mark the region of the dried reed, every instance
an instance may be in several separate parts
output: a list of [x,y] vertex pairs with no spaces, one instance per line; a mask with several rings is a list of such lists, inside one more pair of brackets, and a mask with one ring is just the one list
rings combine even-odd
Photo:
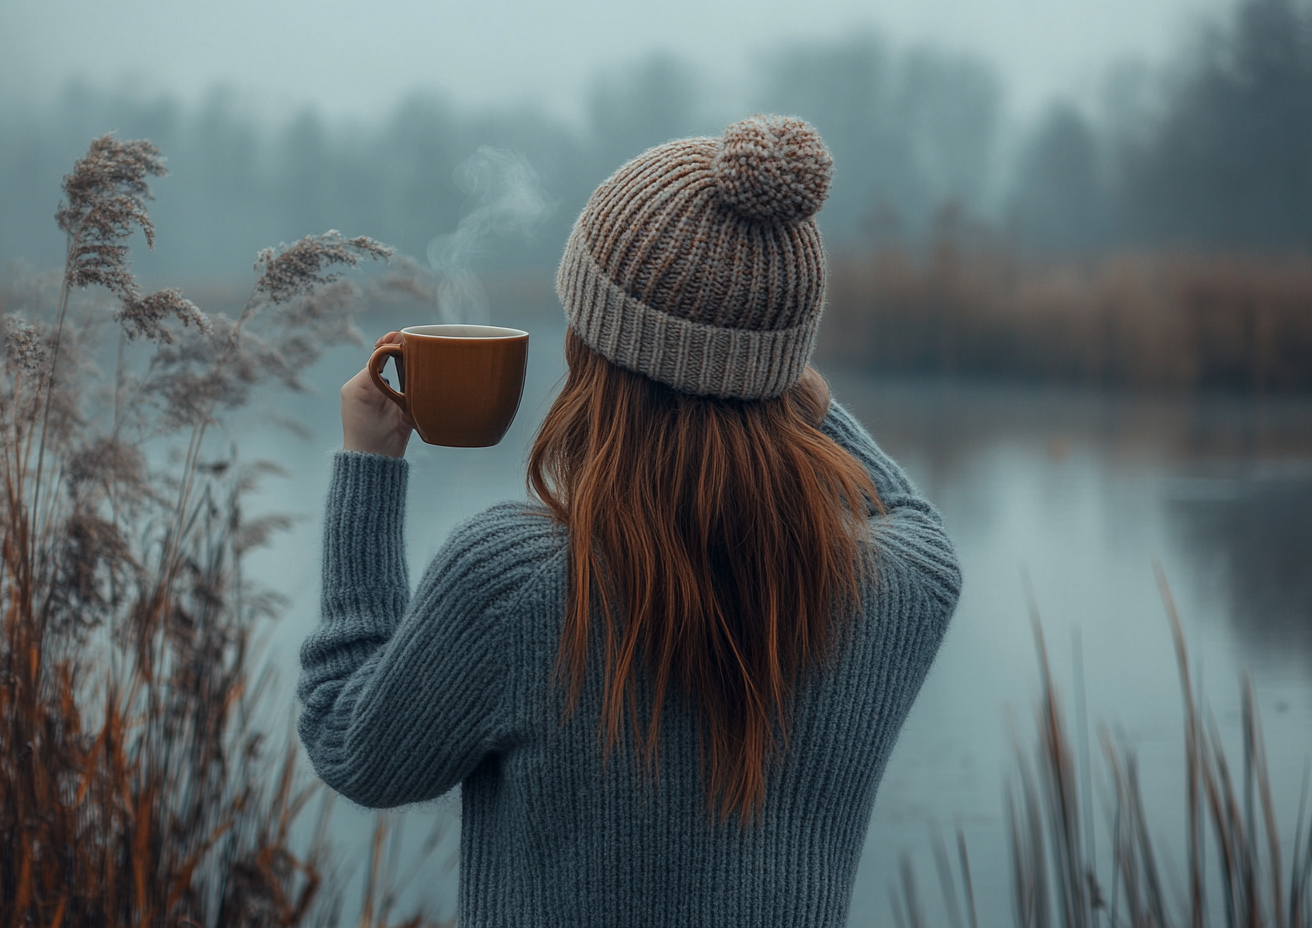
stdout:
[[[1204,703],[1192,680],[1181,623],[1165,575],[1157,565],[1158,583],[1172,630],[1184,702],[1188,885],[1172,896],[1165,885],[1163,855],[1154,845],[1147,808],[1138,780],[1136,753],[1101,730],[1101,740],[1113,791],[1110,861],[1100,869],[1084,832],[1093,826],[1080,800],[1090,786],[1086,769],[1081,782],[1032,596],[1030,600],[1041,673],[1037,764],[1018,750],[1018,777],[1006,794],[1014,922],[1025,928],[1096,928],[1105,922],[1110,928],[1200,928],[1218,921],[1229,928],[1308,928],[1312,925],[1312,827],[1304,831],[1304,807],[1301,803],[1286,871],[1261,729],[1249,678],[1242,679],[1243,783],[1238,786],[1214,720],[1204,726]],[[952,926],[959,925],[957,891],[939,842],[935,846],[944,898]],[[903,911],[918,911],[913,878],[905,862],[902,886],[893,890],[893,917],[901,923]],[[964,837],[958,832],[965,901],[975,923]],[[1209,875],[1204,866],[1209,847],[1214,848],[1215,870]]]
[[[0,925],[297,925],[334,921],[338,907],[324,883],[330,863],[324,833],[327,805],[308,847],[297,852],[292,832],[313,792],[298,780],[290,730],[283,752],[252,721],[267,678],[253,678],[252,632],[278,609],[278,599],[243,577],[243,558],[287,522],[279,517],[248,518],[241,504],[269,463],[243,464],[233,448],[217,452],[206,436],[270,382],[301,390],[300,375],[326,348],[356,336],[350,320],[359,294],[335,270],[392,253],[385,245],[332,232],[259,254],[255,290],[237,318],[208,317],[174,289],[143,296],[128,266],[130,235],[139,230],[153,246],[147,178],[165,173],[154,145],[98,138],[63,183],[65,199],[55,216],[69,243],[61,277],[20,282],[0,292],[0,327],[6,340],[0,396],[0,611],[0,830]],[[112,383],[99,393],[96,362],[111,319],[120,329]],[[94,284],[115,299],[112,314],[82,292]],[[138,337],[151,343],[139,366],[128,342]]]
[[982,232],[972,236],[946,221],[923,260],[896,246],[870,254],[851,253],[834,261],[826,325],[821,330],[819,350],[825,359],[892,372],[947,373],[1139,388],[1186,390],[1301,391],[1312,389],[1312,257],[1132,253],[1024,262],[1011,247]]

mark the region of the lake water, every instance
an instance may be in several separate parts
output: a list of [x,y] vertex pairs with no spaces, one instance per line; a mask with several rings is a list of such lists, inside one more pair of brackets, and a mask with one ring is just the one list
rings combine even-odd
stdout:
[[[889,924],[889,892],[903,853],[911,854],[930,914],[939,915],[930,831],[964,829],[982,925],[1011,924],[1003,794],[1016,766],[1013,731],[1032,754],[1039,672],[1023,577],[1032,584],[1054,672],[1069,712],[1074,705],[1078,641],[1094,757],[1094,815],[1104,821],[1109,787],[1094,733],[1101,724],[1136,749],[1153,836],[1177,863],[1184,860],[1182,703],[1170,631],[1152,566],[1159,561],[1178,602],[1194,666],[1228,747],[1238,754],[1240,672],[1251,671],[1263,723],[1279,822],[1290,846],[1306,762],[1312,754],[1312,399],[1151,399],[963,382],[891,380],[821,365],[835,393],[941,510],[963,565],[965,586],[953,624],[885,773],[857,879],[850,925]],[[244,457],[271,456],[294,474],[267,483],[251,508],[297,514],[302,521],[250,564],[255,576],[291,598],[268,643],[281,680],[271,712],[284,725],[297,670],[296,649],[316,622],[321,508],[333,449],[340,445],[337,388],[366,360],[365,350],[333,352],[313,373],[322,395],[291,397],[279,409],[301,417],[317,436],[308,442],[258,427],[242,431]],[[408,528],[411,575],[416,578],[455,524],[500,499],[524,497],[523,470],[528,444],[563,374],[563,326],[554,309],[519,318],[498,318],[531,332],[529,375],[518,419],[501,445],[491,449],[443,449],[412,441]],[[449,799],[405,814],[404,854],[413,853],[426,832],[445,825],[448,833],[405,897],[426,894],[442,914],[454,911],[456,805]],[[363,856],[374,820],[361,812],[338,807],[332,832],[344,856]],[[415,320],[381,318],[369,324],[371,333]],[[1097,835],[1104,884],[1107,879],[1105,830]],[[345,911],[358,893],[358,866]]]

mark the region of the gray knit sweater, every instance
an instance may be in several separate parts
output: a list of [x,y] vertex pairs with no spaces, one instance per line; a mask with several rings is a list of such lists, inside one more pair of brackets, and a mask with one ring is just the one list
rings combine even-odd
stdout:
[[343,451],[335,459],[325,519],[322,622],[301,649],[299,732],[317,772],[334,789],[361,806],[387,808],[429,800],[462,785],[459,916],[461,926],[843,926],[876,791],[900,728],[934,659],[959,595],[959,566],[936,513],[850,414],[834,403],[821,428],[867,466],[888,513],[869,520],[879,555],[878,579],[864,594],[864,610],[829,667],[808,673],[799,687],[787,755],[770,770],[761,824],[712,823],[700,780],[696,713],[674,696],[663,717],[658,779],[640,772],[626,746],[603,766],[597,738],[601,673],[589,674],[577,711],[562,725],[564,694],[551,684],[566,596],[566,537],[539,506],[521,502],[499,504],[456,528],[411,595],[402,541],[407,468],[403,460]]

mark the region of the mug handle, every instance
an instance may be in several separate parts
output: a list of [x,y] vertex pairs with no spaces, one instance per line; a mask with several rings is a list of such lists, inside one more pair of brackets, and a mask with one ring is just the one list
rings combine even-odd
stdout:
[[408,412],[406,397],[404,393],[396,391],[383,379],[382,369],[388,357],[392,357],[399,373],[403,368],[403,349],[402,345],[390,343],[378,347],[371,356],[367,367],[372,380],[382,393],[399,406],[403,412]]

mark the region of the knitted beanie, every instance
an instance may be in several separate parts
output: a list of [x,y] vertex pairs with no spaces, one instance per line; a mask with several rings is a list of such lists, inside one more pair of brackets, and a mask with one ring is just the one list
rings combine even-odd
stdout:
[[820,234],[813,218],[826,199],[833,163],[816,129],[796,117],[756,116],[731,125],[721,137],[677,140],[655,147],[628,162],[597,188],[575,224],[557,275],[557,290],[572,329],[589,346],[612,362],[690,394],[756,399],[777,396],[800,378],[811,355],[825,293],[825,263]]

